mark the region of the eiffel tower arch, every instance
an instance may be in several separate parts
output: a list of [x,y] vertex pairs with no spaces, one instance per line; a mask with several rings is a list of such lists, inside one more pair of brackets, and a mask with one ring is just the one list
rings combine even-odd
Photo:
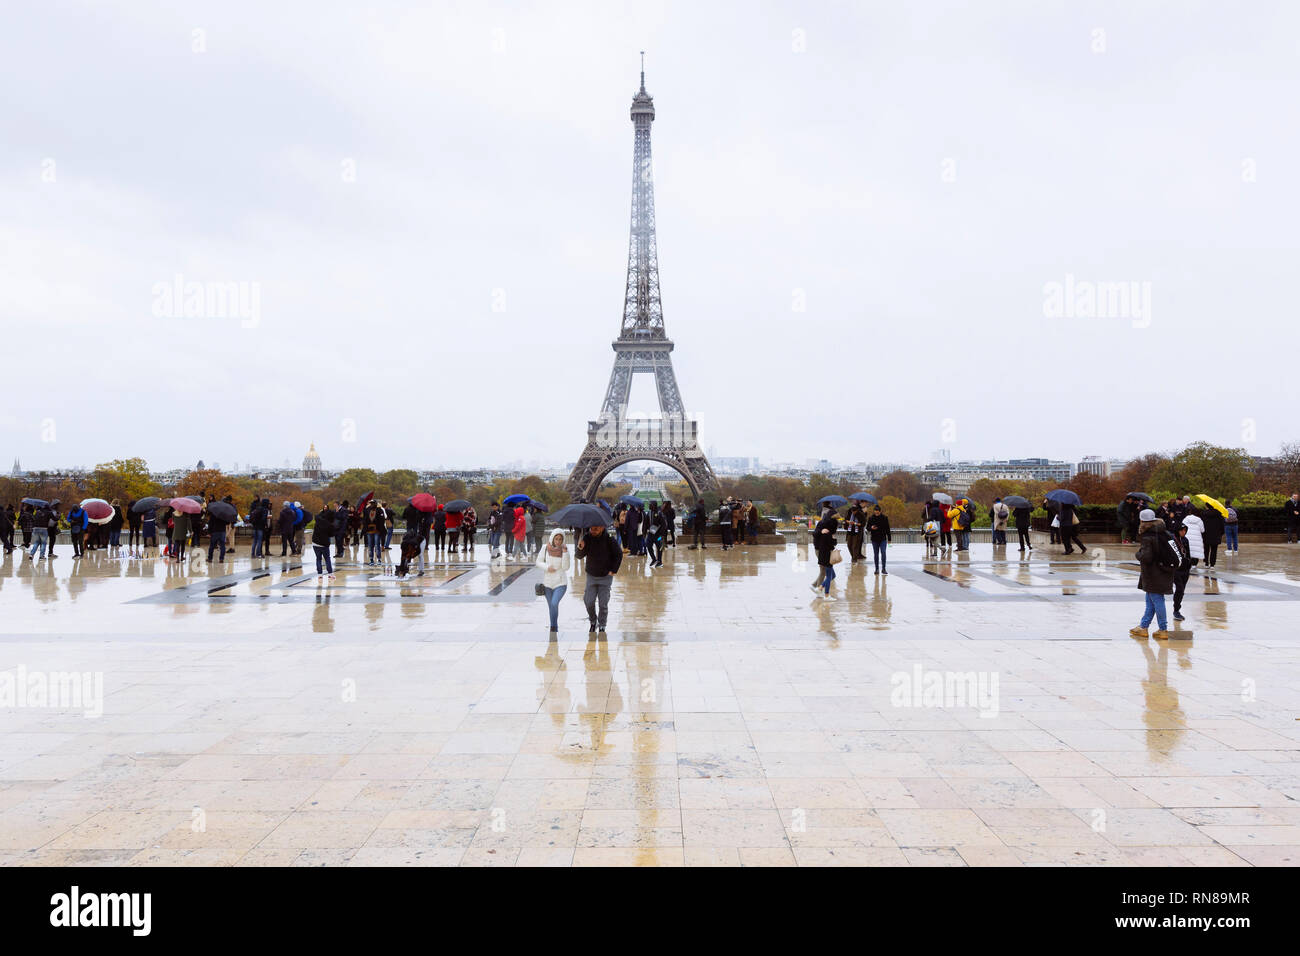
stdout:
[[[695,496],[718,488],[717,478],[698,443],[697,424],[686,415],[671,360],[674,343],[666,337],[660,295],[651,157],[650,127],[655,115],[653,100],[645,89],[643,68],[640,88],[633,98],[630,114],[635,129],[630,238],[623,318],[619,337],[612,343],[615,359],[600,417],[588,423],[588,442],[565,486],[574,501],[593,501],[602,481],[612,470],[633,460],[651,460],[670,466],[682,474]],[[634,374],[654,374],[661,418],[628,419],[627,406]]]

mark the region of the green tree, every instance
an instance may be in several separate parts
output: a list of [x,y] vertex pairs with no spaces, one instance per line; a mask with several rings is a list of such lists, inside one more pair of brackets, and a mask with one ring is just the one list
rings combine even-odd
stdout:
[[1204,442],[1197,442],[1188,446],[1157,467],[1151,479],[1157,497],[1162,498],[1203,493],[1219,499],[1238,498],[1248,490],[1252,481],[1251,470],[1252,461],[1244,449],[1215,446]]

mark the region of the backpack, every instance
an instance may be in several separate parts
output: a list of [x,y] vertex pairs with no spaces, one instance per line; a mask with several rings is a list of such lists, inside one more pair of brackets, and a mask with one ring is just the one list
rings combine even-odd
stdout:
[[1235,508],[1230,507],[1227,509],[1228,513],[1225,523],[1228,524],[1238,524],[1238,515]]
[[1182,565],[1183,556],[1177,540],[1166,531],[1161,537],[1162,546],[1156,549],[1156,562],[1162,569],[1176,570]]

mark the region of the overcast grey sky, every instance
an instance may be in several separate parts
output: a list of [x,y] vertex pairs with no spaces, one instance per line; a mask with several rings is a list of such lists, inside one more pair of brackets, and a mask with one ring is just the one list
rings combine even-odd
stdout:
[[[141,455],[158,469],[207,462],[298,462],[313,439],[327,467],[457,466],[576,459],[605,391],[622,310],[633,132],[628,116],[642,48],[655,107],[654,170],[664,316],[683,397],[716,454],[794,461],[923,459],[942,446],[956,457],[1128,455],[1202,439],[1267,454],[1297,437],[1295,301],[1300,4],[1283,2],[711,3],[134,3],[33,3],[8,11],[0,42],[0,309],[7,350],[0,453],[35,469]],[[187,316],[164,300],[177,275],[186,283],[252,283],[247,314]],[[1086,283],[1139,283],[1119,314],[1088,314]],[[1050,284],[1068,279],[1077,308],[1054,312]]]

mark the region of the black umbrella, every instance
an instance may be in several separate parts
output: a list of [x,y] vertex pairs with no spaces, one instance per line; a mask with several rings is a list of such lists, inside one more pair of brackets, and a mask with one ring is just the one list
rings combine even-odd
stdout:
[[583,528],[598,526],[608,526],[612,520],[611,515],[598,506],[584,503],[577,503],[568,505],[558,510],[552,517],[553,523],[560,527]]
[[462,499],[458,499],[444,504],[444,511],[451,513],[459,513],[464,511],[471,507],[470,502]]
[[238,514],[233,505],[223,501],[214,501],[208,505],[209,514],[213,517],[221,521],[232,522],[238,520]]
[[1129,492],[1127,497],[1140,499],[1150,503],[1154,503],[1154,499],[1150,495],[1143,492]]
[[150,496],[138,500],[132,507],[132,512],[141,514],[150,511],[156,510],[162,503],[160,498],[156,497]]
[[26,497],[21,499],[20,504],[26,505],[30,505],[37,508],[49,507],[49,502],[43,499],[29,498]]
[[1011,495],[1003,498],[1003,503],[1012,509],[1025,508],[1034,508],[1033,504],[1022,496],[1015,495]]
[[1077,507],[1082,504],[1080,497],[1074,492],[1067,489],[1054,489],[1046,494],[1047,500],[1062,504],[1072,505]]
[[543,501],[533,500],[530,503],[533,508],[542,512],[549,512],[549,508]]

